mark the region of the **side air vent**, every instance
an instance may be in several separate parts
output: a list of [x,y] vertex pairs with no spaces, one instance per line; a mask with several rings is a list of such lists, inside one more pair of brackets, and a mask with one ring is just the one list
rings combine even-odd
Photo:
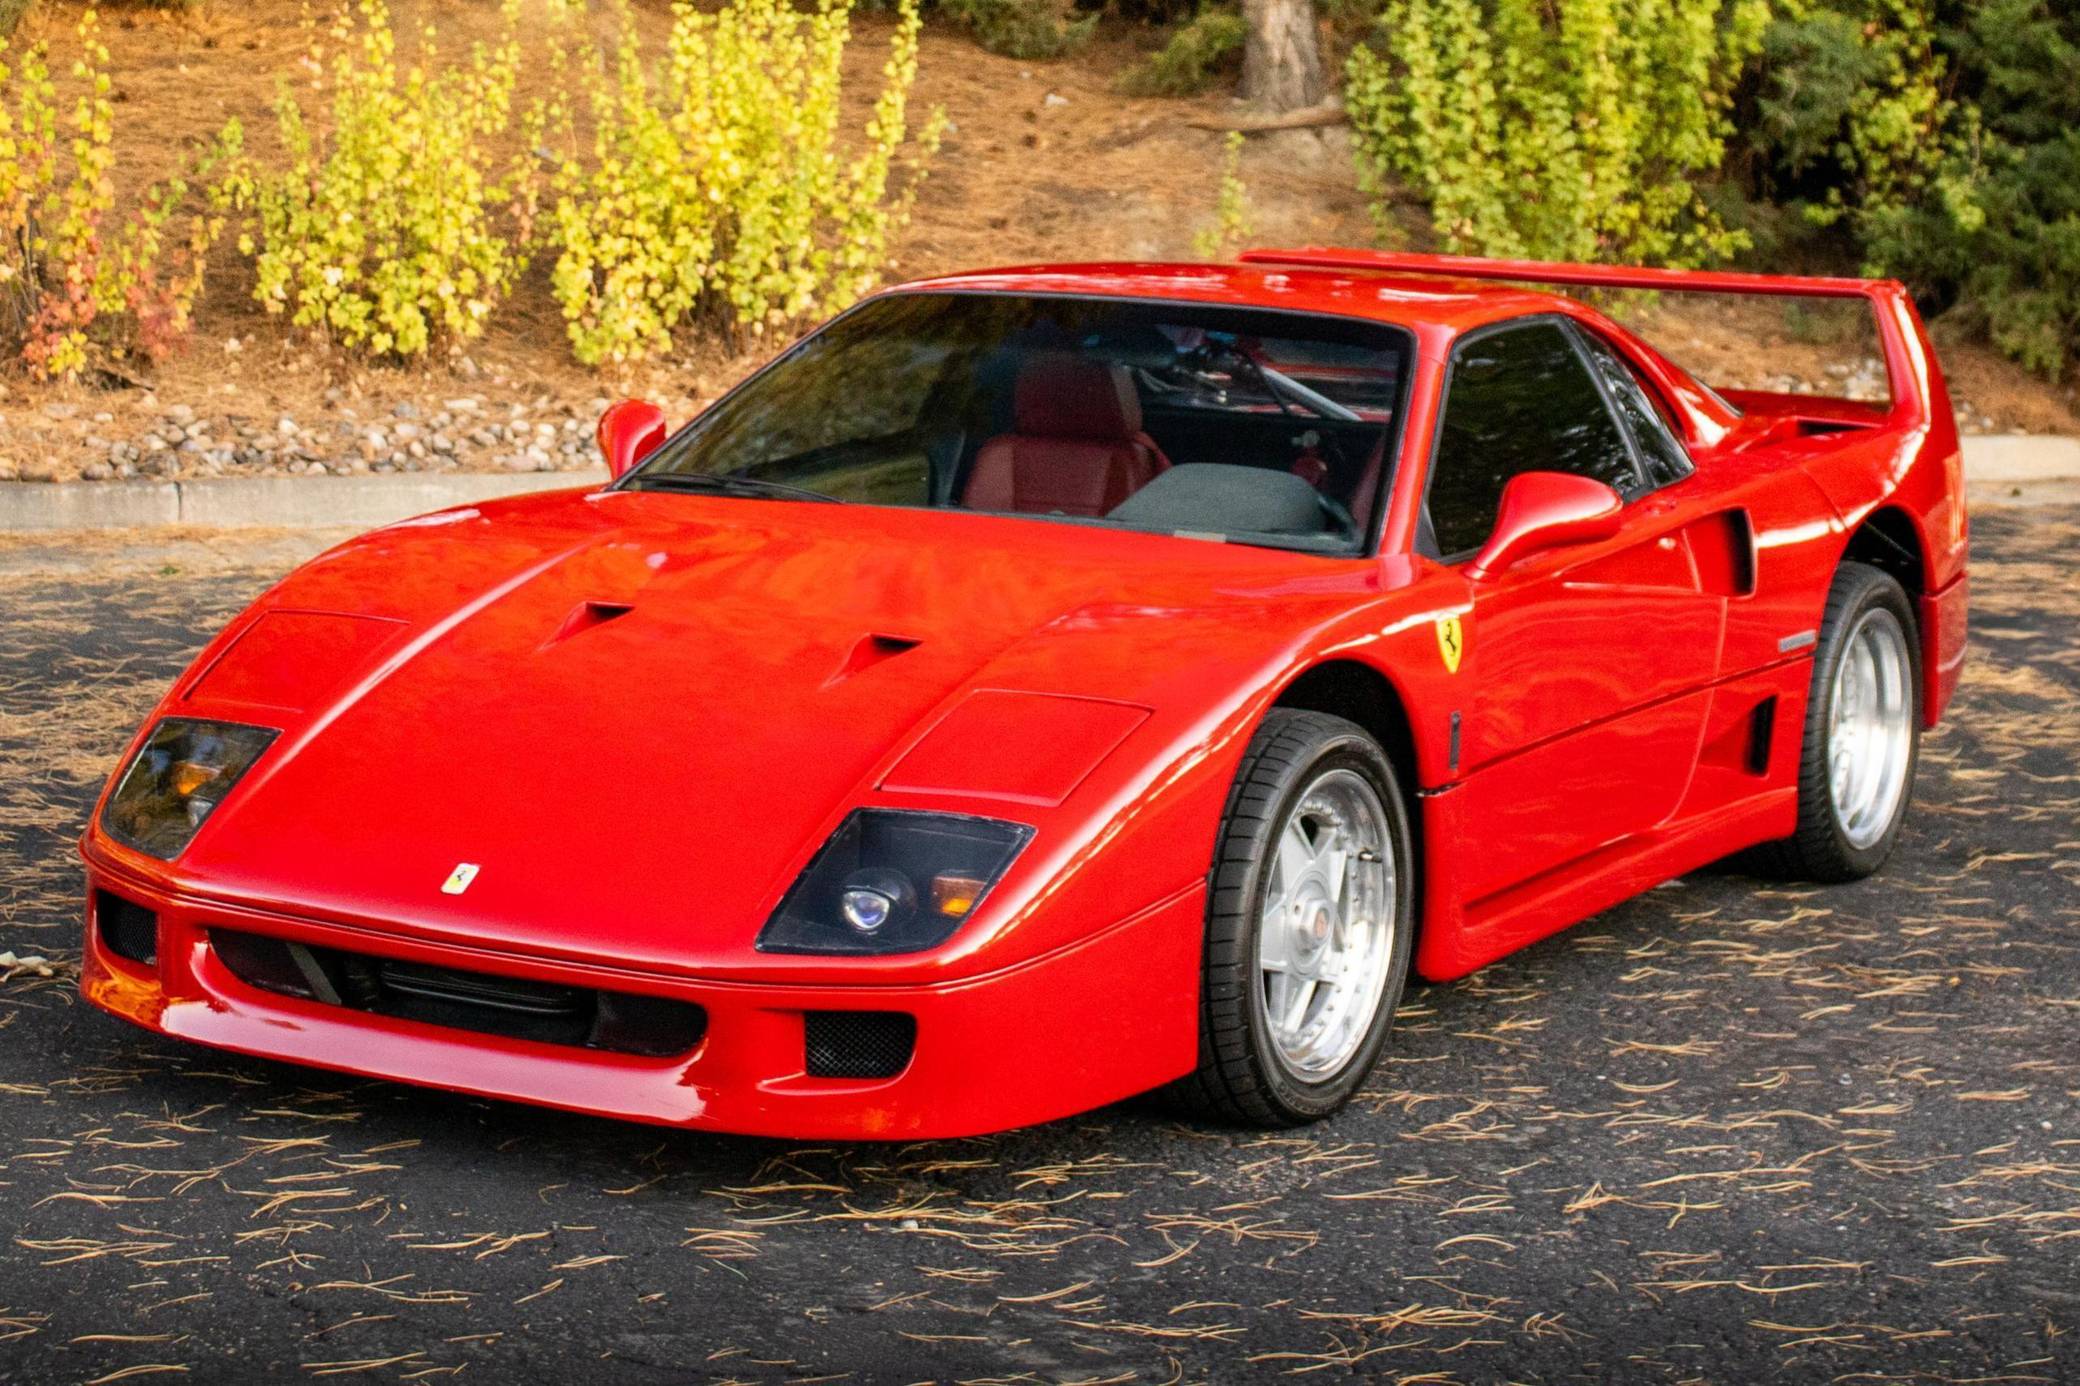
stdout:
[[805,1013],[805,1071],[810,1078],[877,1079],[895,1077],[909,1065],[915,1046],[916,1020],[908,1013],[884,1011],[813,1011]]

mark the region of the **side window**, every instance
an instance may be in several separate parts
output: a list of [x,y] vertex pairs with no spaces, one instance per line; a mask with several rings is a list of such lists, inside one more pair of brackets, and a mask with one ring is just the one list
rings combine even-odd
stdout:
[[1632,367],[1596,333],[1584,329],[1580,334],[1589,356],[1628,425],[1651,484],[1658,487],[1687,476],[1694,468],[1687,454],[1670,431],[1659,410],[1654,407]]
[[1460,346],[1452,364],[1429,487],[1428,510],[1438,552],[1448,557],[1472,552],[1484,542],[1493,526],[1503,489],[1512,477],[1525,471],[1561,471],[1592,477],[1626,494],[1639,489],[1639,474],[1623,436],[1569,334],[1555,322],[1543,321],[1485,333]]

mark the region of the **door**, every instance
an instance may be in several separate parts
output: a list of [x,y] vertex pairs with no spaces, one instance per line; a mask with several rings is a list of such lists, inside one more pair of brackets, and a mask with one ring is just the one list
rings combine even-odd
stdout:
[[1427,495],[1425,537],[1443,563],[1463,563],[1486,541],[1506,482],[1525,471],[1561,471],[1611,484],[1628,502],[1621,531],[1614,539],[1541,553],[1469,584],[1471,611],[1463,623],[1462,675],[1472,682],[1462,729],[1463,820],[1477,839],[1460,852],[1461,901],[1478,914],[1481,902],[1644,832],[1672,815],[1694,770],[1720,647],[1724,595],[1701,580],[1688,527],[1695,515],[1654,484],[1669,475],[1666,458],[1650,471],[1634,441],[1634,425],[1613,408],[1612,382],[1592,370],[1591,343],[1563,318],[1515,320],[1461,339],[1449,367]]

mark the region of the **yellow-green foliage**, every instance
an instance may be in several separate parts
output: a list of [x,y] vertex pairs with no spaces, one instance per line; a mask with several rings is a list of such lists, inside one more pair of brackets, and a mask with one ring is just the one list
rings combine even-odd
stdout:
[[912,146],[910,178],[891,195],[891,172],[908,139],[907,101],[916,70],[919,23],[915,0],[904,0],[873,113],[848,150],[841,132],[841,64],[850,32],[844,0],[823,0],[809,12],[779,0],[734,0],[716,12],[676,4],[665,59],[653,73],[627,16],[610,62],[583,46],[579,53],[593,125],[589,154],[575,152],[559,170],[553,231],[559,250],[552,277],[577,358],[591,365],[670,351],[676,331],[695,320],[763,327],[842,307],[874,285],[885,263],[890,236],[906,221],[924,162],[936,146],[941,119],[935,112]]
[[271,312],[286,312],[297,325],[322,330],[347,348],[401,359],[423,355],[438,341],[474,337],[524,265],[524,250],[504,216],[516,199],[526,202],[527,164],[517,163],[502,177],[489,145],[508,126],[520,54],[516,0],[504,4],[505,29],[495,47],[475,46],[465,62],[441,67],[431,26],[423,34],[419,61],[401,67],[384,0],[360,0],[354,11],[342,10],[331,32],[331,127],[319,134],[285,82],[275,108],[288,165],[252,175],[254,222],[241,246],[255,258],[256,296]]
[[[146,188],[136,212],[114,226],[114,115],[106,49],[98,37],[96,13],[88,8],[75,29],[79,52],[70,72],[83,89],[64,113],[41,42],[22,52],[11,69],[0,41],[0,268],[0,314],[8,344],[37,376],[71,378],[85,370],[101,354],[158,357],[186,336],[209,250],[223,229],[221,194],[192,199],[186,173]],[[203,178],[238,151],[240,128],[233,120],[192,170]]]
[[1239,173],[1240,160],[1245,138],[1240,131],[1231,131],[1225,139],[1221,177],[1217,194],[1214,222],[1194,235],[1193,249],[1198,258],[1210,260],[1222,258],[1241,244],[1252,232],[1246,186]]
[[[1946,59],[1934,49],[1935,29],[1930,0],[1873,0],[1874,19],[1859,36],[1870,78],[1857,86],[1844,115],[1844,137],[1834,152],[1855,182],[1850,195],[1865,208],[1887,209],[1914,203],[1932,188],[1946,141],[1968,141],[1976,132],[1967,128],[1968,113],[1944,93],[1948,76]],[[1830,225],[1847,207],[1843,188],[1829,188],[1826,204],[1808,209],[1815,220]]]
[[1380,48],[1360,47],[1349,60],[1347,98],[1357,136],[1361,177],[1382,210],[1387,182],[1397,176],[1423,193],[1448,248],[1477,253],[1577,260],[1616,259],[1692,265],[1722,258],[1745,244],[1704,205],[1693,179],[1719,167],[1728,133],[1731,93],[1769,18],[1770,0],[1388,0],[1380,16]]

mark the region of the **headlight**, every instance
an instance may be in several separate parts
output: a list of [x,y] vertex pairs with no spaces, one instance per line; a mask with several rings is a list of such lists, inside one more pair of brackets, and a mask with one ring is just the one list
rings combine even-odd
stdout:
[[845,820],[795,883],[759,936],[757,948],[769,952],[848,954],[889,954],[919,951],[943,943],[972,913],[1033,835],[1030,826],[962,815],[860,808]]
[[163,860],[171,860],[183,851],[205,820],[279,734],[276,729],[184,718],[163,718],[125,770],[104,811],[101,825],[116,841]]

